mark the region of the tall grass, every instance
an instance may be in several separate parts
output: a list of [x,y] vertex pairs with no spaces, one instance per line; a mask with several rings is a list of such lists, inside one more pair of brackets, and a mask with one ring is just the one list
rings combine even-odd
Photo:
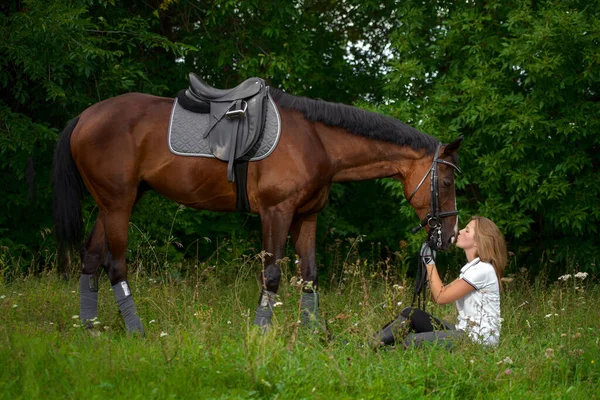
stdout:
[[[149,272],[134,266],[129,279],[147,335],[142,339],[127,336],[106,276],[101,279],[98,323],[92,332],[83,329],[78,318],[79,298],[77,280],[65,281],[53,271],[28,275],[0,283],[0,399],[66,398],[189,399],[222,398],[345,398],[359,399],[444,397],[449,398],[596,398],[599,392],[600,335],[599,286],[574,278],[549,285],[533,285],[518,273],[506,287],[502,300],[503,325],[500,345],[493,350],[465,342],[451,352],[435,346],[411,350],[388,348],[375,352],[368,345],[369,337],[411,301],[413,294],[392,260],[366,260],[345,252],[327,289],[321,290],[321,316],[328,329],[324,332],[311,332],[300,327],[298,302],[301,294],[294,263],[283,259],[279,304],[270,330],[263,335],[252,323],[259,292],[260,256],[239,258],[226,262],[195,263],[185,268],[185,273]],[[455,319],[455,306],[426,305],[429,312],[450,320]]]

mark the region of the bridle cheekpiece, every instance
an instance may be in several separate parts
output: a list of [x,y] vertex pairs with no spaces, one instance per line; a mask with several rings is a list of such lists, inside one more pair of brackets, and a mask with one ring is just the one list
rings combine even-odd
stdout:
[[458,210],[441,212],[439,208],[439,189],[438,182],[437,165],[441,163],[449,166],[459,173],[461,172],[460,168],[456,165],[448,161],[438,158],[442,144],[440,142],[437,147],[433,158],[432,165],[408,198],[409,203],[431,173],[430,188],[430,211],[423,219],[418,226],[412,229],[413,235],[426,225],[429,227],[429,234],[428,239],[430,246],[434,251],[442,248],[442,226],[441,219],[447,217],[453,216],[458,214]]

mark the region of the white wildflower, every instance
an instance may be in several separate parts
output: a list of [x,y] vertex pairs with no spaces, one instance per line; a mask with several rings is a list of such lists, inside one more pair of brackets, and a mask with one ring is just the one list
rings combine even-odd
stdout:
[[79,319],[79,315],[74,315],[73,314],[72,319]]
[[75,328],[78,328],[82,326],[78,324],[73,324],[74,329]]
[[504,357],[506,358],[502,360],[497,362],[498,365],[505,364],[513,364],[513,360],[509,357]]
[[102,323],[99,321],[93,321],[93,325],[99,325]]
[[232,323],[229,319],[227,322],[228,326],[229,325]]
[[18,304],[13,304],[12,308],[17,308],[18,306]]
[[400,302],[397,302],[397,306],[401,306],[402,305],[402,301],[398,301]]
[[163,337],[168,336],[168,333],[163,331],[163,332],[160,333],[160,337]]
[[587,278],[588,274],[587,272],[579,272],[574,275],[575,279],[576,278],[583,280],[586,278]]
[[0,296],[0,299],[5,299],[6,297],[7,296],[4,295]]
[[274,307],[282,306],[284,304],[281,302],[275,302],[273,306]]
[[570,280],[571,276],[570,274],[566,274],[566,275],[561,276],[557,279],[560,280],[564,281],[566,282],[569,278]]
[[149,320],[149,324],[152,324],[156,322],[155,320],[151,320],[150,322]]

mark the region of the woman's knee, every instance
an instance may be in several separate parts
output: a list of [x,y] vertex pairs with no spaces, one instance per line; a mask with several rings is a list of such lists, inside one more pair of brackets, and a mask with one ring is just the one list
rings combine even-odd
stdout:
[[415,309],[416,308],[409,307],[407,307],[403,309],[400,314],[401,316],[407,319],[410,319],[411,315],[414,313]]

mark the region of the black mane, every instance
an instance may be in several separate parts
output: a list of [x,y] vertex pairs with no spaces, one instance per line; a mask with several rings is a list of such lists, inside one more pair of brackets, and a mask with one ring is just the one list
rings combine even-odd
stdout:
[[329,126],[338,126],[354,134],[369,138],[393,143],[404,146],[409,146],[415,149],[426,149],[429,154],[433,154],[439,142],[436,138],[423,133],[396,119],[386,116],[339,103],[334,103],[291,95],[273,87],[269,87],[270,94],[280,107],[300,111],[309,121],[320,122]]

